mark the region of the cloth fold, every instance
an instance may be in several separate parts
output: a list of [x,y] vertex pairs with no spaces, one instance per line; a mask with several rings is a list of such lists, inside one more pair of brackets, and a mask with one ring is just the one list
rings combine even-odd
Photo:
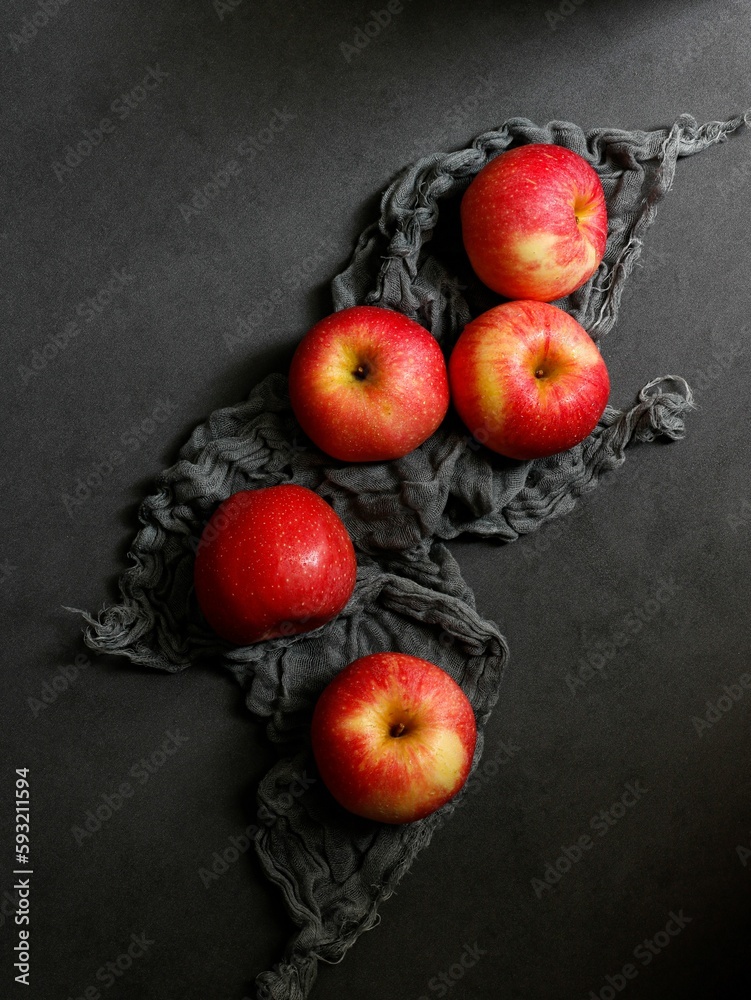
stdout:
[[[421,448],[397,461],[349,466],[324,456],[304,437],[290,409],[285,376],[273,374],[252,389],[246,401],[214,411],[194,432],[138,510],[140,528],[127,553],[131,565],[119,578],[120,602],[86,618],[85,641],[93,649],[166,671],[181,670],[205,656],[220,661],[238,679],[250,713],[263,722],[280,758],[259,785],[258,799],[270,821],[257,835],[255,846],[267,876],[280,887],[297,930],[282,963],[257,977],[260,1000],[305,1000],[313,986],[318,961],[338,962],[361,933],[377,924],[379,903],[389,896],[418,853],[462,801],[463,793],[426,819],[399,827],[382,826],[344,813],[317,779],[307,737],[314,702],[327,682],[352,659],[379,650],[399,650],[436,662],[456,679],[472,703],[479,726],[475,767],[483,751],[485,725],[497,698],[509,650],[498,625],[478,615],[473,596],[445,542],[465,532],[510,542],[569,510],[608,473],[622,466],[631,443],[681,439],[693,401],[690,388],[680,376],[655,377],[626,409],[608,407],[590,437],[568,452],[525,463],[500,458],[467,434],[453,414]],[[708,149],[751,121],[751,111],[726,121],[701,124],[684,114],[670,128],[648,132],[598,129],[587,132],[568,122],[552,122],[542,128],[520,117],[479,135],[467,149],[427,156],[403,170],[382,196],[380,217],[361,234],[348,267],[332,281],[334,309],[367,303],[399,310],[427,327],[447,351],[488,292],[464,269],[456,250],[456,206],[463,191],[484,164],[514,144],[545,141],[565,145],[588,160],[602,179],[610,217],[604,261],[587,284],[560,302],[599,342],[615,325],[623,288],[639,255],[660,199],[671,187],[679,158]],[[235,491],[295,482],[318,491],[338,512],[352,536],[359,557],[355,593],[340,616],[314,632],[237,648],[215,637],[202,619],[192,589],[193,562],[202,532],[216,506]]]

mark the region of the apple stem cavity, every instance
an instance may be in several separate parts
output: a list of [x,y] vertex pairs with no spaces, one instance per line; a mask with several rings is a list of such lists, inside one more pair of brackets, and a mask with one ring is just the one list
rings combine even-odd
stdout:
[[535,372],[535,377],[539,379],[544,377],[545,376],[545,372],[543,368],[538,368]]
[[406,726],[400,722],[392,726],[390,731],[390,735],[395,738],[402,736],[406,730]]
[[576,199],[574,206],[574,215],[577,226],[586,221],[592,216],[592,204],[588,199],[581,197]]
[[366,363],[362,363],[357,365],[352,374],[357,381],[364,381],[370,373],[370,366]]

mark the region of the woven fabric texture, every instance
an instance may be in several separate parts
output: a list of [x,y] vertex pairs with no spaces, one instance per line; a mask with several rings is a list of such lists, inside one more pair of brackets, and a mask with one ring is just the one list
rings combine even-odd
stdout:
[[[397,462],[349,465],[329,459],[305,439],[290,410],[285,377],[274,374],[253,388],[247,400],[214,412],[194,432],[139,509],[140,528],[128,552],[131,564],[119,580],[120,602],[86,618],[85,640],[91,648],[165,671],[179,671],[204,656],[223,662],[241,684],[249,711],[266,723],[268,736],[278,746],[279,760],[259,785],[258,800],[270,821],[258,832],[255,845],[267,876],[280,887],[297,930],[281,963],[257,978],[259,1000],[303,1000],[313,987],[318,961],[338,962],[360,934],[379,921],[378,908],[438,828],[462,801],[462,795],[426,819],[399,827],[380,825],[344,813],[316,779],[307,732],[314,703],[326,683],[353,658],[382,650],[399,650],[439,663],[462,687],[475,709],[479,734],[474,766],[483,752],[483,728],[497,699],[508,647],[497,625],[478,616],[472,594],[444,542],[466,532],[510,542],[567,511],[607,473],[622,465],[630,443],[682,438],[692,393],[683,378],[663,375],[647,384],[625,410],[608,407],[592,435],[571,451],[531,462],[509,461],[489,452],[450,416],[427,443]],[[601,176],[609,212],[608,248],[600,268],[585,286],[560,303],[598,340],[615,326],[623,286],[639,255],[660,198],[671,188],[678,158],[705,150],[751,120],[751,111],[728,121],[699,125],[685,114],[670,128],[649,132],[601,129],[585,132],[571,123],[553,122],[543,128],[519,117],[478,136],[468,149],[428,156],[404,170],[382,196],[380,218],[362,233],[348,267],[331,284],[335,310],[360,303],[400,310],[429,329],[447,351],[472,315],[498,302],[472,278],[458,252],[457,205],[464,190],[484,164],[512,145],[533,142],[558,143],[581,154]],[[331,503],[349,529],[358,554],[358,582],[348,606],[338,618],[316,631],[238,648],[217,639],[203,622],[192,591],[193,561],[202,530],[219,503],[237,490],[264,487],[292,481],[314,489]]]

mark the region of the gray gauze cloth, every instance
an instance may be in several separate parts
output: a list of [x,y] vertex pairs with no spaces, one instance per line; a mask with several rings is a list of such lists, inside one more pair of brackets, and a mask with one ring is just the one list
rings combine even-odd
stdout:
[[[475,710],[479,732],[474,767],[483,752],[483,730],[497,697],[508,650],[497,624],[478,616],[473,597],[444,541],[466,532],[510,542],[566,512],[608,472],[620,466],[630,443],[681,438],[693,397],[684,379],[672,376],[656,378],[638,392],[635,404],[623,410],[608,407],[591,436],[570,451],[535,461],[509,461],[486,450],[451,415],[428,441],[401,460],[369,464],[343,464],[322,454],[304,437],[290,409],[285,376],[276,374],[259,383],[244,402],[215,411],[194,432],[138,510],[141,526],[129,550],[130,567],[120,577],[121,602],[87,618],[86,643],[99,652],[125,655],[137,663],[174,672],[206,656],[222,662],[237,678],[251,713],[267,722],[268,737],[278,746],[279,760],[259,784],[258,803],[248,808],[259,828],[254,843],[267,876],[281,888],[296,931],[280,964],[256,977],[260,1000],[303,1000],[313,987],[318,961],[337,963],[361,933],[377,924],[379,903],[390,895],[417,855],[462,800],[460,796],[426,819],[401,826],[380,825],[348,814],[335,803],[317,778],[307,735],[311,714],[319,693],[344,665],[365,654],[386,650],[403,651],[437,663],[460,684]],[[543,128],[519,117],[478,136],[467,149],[431,155],[406,168],[382,196],[380,218],[362,233],[347,269],[332,281],[334,309],[369,303],[400,311],[428,328],[447,351],[471,316],[499,301],[473,277],[461,252],[457,203],[471,180],[491,159],[516,143],[557,143],[583,156],[601,177],[610,214],[606,257],[588,284],[560,302],[597,340],[614,327],[623,286],[637,260],[659,199],[671,188],[678,159],[708,148],[751,120],[751,111],[732,120],[701,125],[685,114],[670,128],[650,132],[601,129],[585,132],[572,123],[553,122]],[[294,481],[315,490],[335,508],[352,536],[358,555],[358,583],[346,608],[337,618],[316,631],[237,648],[217,639],[202,619],[192,591],[194,555],[203,527],[219,503],[233,492]]]

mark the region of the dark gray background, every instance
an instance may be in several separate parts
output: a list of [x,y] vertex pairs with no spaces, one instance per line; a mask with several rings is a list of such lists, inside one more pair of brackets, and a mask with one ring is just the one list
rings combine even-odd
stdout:
[[[97,985],[103,996],[227,1000],[252,995],[253,976],[279,959],[289,928],[280,897],[248,853],[206,889],[197,873],[254,819],[254,786],[273,756],[228,676],[205,669],[167,677],[99,657],[43,710],[33,701],[82,650],[79,622],[62,605],[94,609],[113,599],[141,498],[195,425],[216,407],[239,401],[262,375],[285,367],[298,338],[331,307],[327,287],[396,171],[418,155],[459,146],[508,117],[565,118],[587,127],[656,128],[687,110],[701,121],[728,117],[751,106],[749,1],[683,3],[411,2],[349,63],[341,49],[383,4],[245,1],[221,16],[208,0],[114,3],[72,0],[13,53],[10,39],[35,3],[5,0],[2,16],[2,189],[4,530],[0,552],[4,712],[0,894],[13,886],[10,828],[13,768],[31,767],[33,825],[32,988],[14,985],[10,954],[16,929],[3,917],[0,994],[65,1000]],[[627,464],[567,518],[507,548],[481,543],[452,545],[483,613],[500,621],[513,655],[488,733],[488,756],[518,747],[437,837],[382,911],[382,921],[336,968],[323,967],[313,996],[360,1000],[441,996],[434,979],[476,944],[482,953],[450,996],[552,1000],[595,996],[629,960],[640,970],[622,994],[634,998],[737,996],[746,985],[751,870],[738,847],[751,848],[748,754],[750,692],[700,736],[691,721],[749,668],[748,549],[751,518],[748,423],[751,131],[680,165],[624,299],[619,324],[603,345],[616,405],[626,405],[650,377],[675,372],[694,382],[699,405],[683,443],[634,449]],[[650,791],[550,890],[537,899],[531,883],[636,779]],[[645,608],[660,575],[675,580],[677,591],[599,674],[572,693],[565,680],[582,656],[608,642],[629,614]],[[188,740],[95,834],[78,845],[70,831],[160,745],[168,729]],[[102,312],[32,375],[23,369],[107,282],[113,267],[133,276]],[[107,115],[116,129],[61,181],[53,165]],[[180,209],[232,158],[243,169],[201,213],[186,221]],[[646,968],[632,954],[680,910],[692,921]],[[108,989],[95,976],[142,931],[155,943]],[[123,120],[109,109],[157,64],[168,76]],[[277,111],[294,117],[256,157],[238,155],[238,142],[261,135]],[[269,315],[232,351],[223,338],[265,299]],[[64,500],[98,464],[103,482],[77,507]],[[156,427],[147,421],[161,399],[173,409]],[[127,435],[146,419],[137,448]],[[124,460],[106,472],[115,448]]]

